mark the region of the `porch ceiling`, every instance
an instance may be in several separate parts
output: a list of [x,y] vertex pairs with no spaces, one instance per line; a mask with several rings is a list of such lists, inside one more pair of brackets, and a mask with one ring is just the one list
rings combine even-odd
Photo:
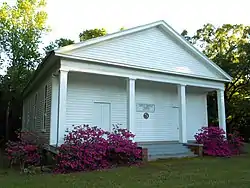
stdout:
[[186,89],[187,92],[190,93],[206,93],[211,92],[216,90],[214,88],[204,87],[199,87],[191,86],[187,86]]

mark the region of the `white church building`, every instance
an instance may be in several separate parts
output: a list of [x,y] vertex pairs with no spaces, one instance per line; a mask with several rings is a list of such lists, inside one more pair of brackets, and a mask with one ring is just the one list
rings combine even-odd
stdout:
[[[60,145],[63,141],[65,131],[72,128],[72,125],[88,124],[92,126],[96,126],[111,131],[113,124],[118,124],[122,127],[128,129],[135,134],[135,141],[141,144],[171,143],[182,144],[194,140],[194,134],[202,127],[208,125],[207,101],[207,93],[211,91],[217,91],[219,126],[226,130],[224,95],[224,82],[230,82],[232,78],[219,67],[205,56],[188,42],[164,21],[159,21],[133,28],[60,48],[49,53],[37,70],[34,77],[27,87],[24,92],[23,115],[23,129],[33,131],[46,139],[48,144],[54,146]],[[174,147],[175,152],[179,147]]]

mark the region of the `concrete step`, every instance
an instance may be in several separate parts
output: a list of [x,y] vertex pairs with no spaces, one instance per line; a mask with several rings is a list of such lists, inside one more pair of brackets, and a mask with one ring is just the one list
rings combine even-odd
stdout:
[[161,154],[173,154],[184,153],[188,153],[190,151],[187,147],[182,145],[183,144],[170,144],[166,145],[153,145],[145,147],[148,148],[148,153]]
[[198,156],[192,153],[178,153],[180,154],[176,154],[162,155],[149,155],[148,158],[149,161],[159,160],[163,159],[178,158],[182,158],[191,157],[189,158],[193,157],[197,157]]
[[180,143],[158,143],[150,143],[152,144],[147,144],[141,145],[143,148],[147,148],[148,150],[148,159],[151,160],[163,159],[170,158],[174,158],[191,157],[195,157],[197,156],[193,154],[188,147]]

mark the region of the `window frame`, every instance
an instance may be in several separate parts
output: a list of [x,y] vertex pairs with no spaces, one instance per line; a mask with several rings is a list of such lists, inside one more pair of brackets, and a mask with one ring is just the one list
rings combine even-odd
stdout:
[[30,99],[28,99],[27,102],[27,108],[26,106],[27,110],[27,116],[26,129],[28,131],[30,131]]
[[47,83],[44,87],[44,93],[43,108],[43,117],[42,128],[42,132],[46,132],[46,125],[47,111],[47,104],[48,100],[47,102],[48,98],[48,86]]
[[36,92],[34,97],[34,101],[33,112],[34,113],[33,116],[33,128],[35,131],[36,125],[37,114],[37,110],[38,96],[38,92]]
[[26,126],[27,120],[27,112],[26,105],[26,101],[24,101],[23,106],[23,121],[22,130],[25,131],[26,131],[27,125]]

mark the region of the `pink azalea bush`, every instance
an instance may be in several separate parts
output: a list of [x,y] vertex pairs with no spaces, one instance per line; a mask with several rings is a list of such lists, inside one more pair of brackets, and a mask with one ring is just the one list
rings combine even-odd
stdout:
[[232,134],[228,134],[228,141],[230,149],[232,153],[232,155],[238,155],[242,153],[244,151],[242,151],[244,146],[244,142],[242,141],[244,141],[243,137],[240,136],[238,131],[234,131]]
[[110,168],[116,164],[125,163],[127,164],[136,163],[135,159],[141,158],[141,151],[137,149],[137,145],[131,141],[131,137],[135,136],[128,131],[124,129],[119,129],[118,127],[111,133],[103,130],[97,127],[90,127],[87,125],[81,125],[79,126],[74,126],[73,130],[68,132],[65,136],[64,143],[59,148],[59,152],[57,156],[57,164],[55,172],[60,173],[65,173],[83,171],[87,171]]
[[[11,141],[7,142],[6,147],[7,145],[6,150],[7,154],[10,161],[10,165],[16,164],[19,163],[20,165],[21,170],[23,170],[25,166],[33,165],[37,165],[40,163],[40,159],[39,148],[37,144],[33,134],[30,132],[20,132],[18,137],[19,138],[18,141]],[[28,138],[33,138],[30,140],[26,138]]]
[[110,162],[116,165],[121,164],[133,164],[140,160],[142,156],[141,155],[142,150],[138,148],[137,143],[135,143],[131,140],[136,136],[126,129],[120,129],[119,126],[115,126],[112,133],[108,134],[108,145],[109,156]]
[[107,168],[109,164],[106,157],[107,153],[106,148],[108,147],[108,143],[105,138],[106,132],[96,127],[90,127],[87,125],[81,125],[77,126],[65,136],[64,143],[59,148],[59,153],[57,157],[57,161],[58,161],[57,165],[56,172],[63,173],[91,170]]
[[227,140],[225,135],[225,131],[222,129],[218,127],[202,127],[204,128],[200,129],[198,133],[194,136],[196,140],[197,143],[202,144],[203,144],[203,150],[205,155],[214,156],[225,157],[229,157],[236,154],[240,154],[241,149],[243,145],[242,139],[236,135],[232,136],[232,134]]

